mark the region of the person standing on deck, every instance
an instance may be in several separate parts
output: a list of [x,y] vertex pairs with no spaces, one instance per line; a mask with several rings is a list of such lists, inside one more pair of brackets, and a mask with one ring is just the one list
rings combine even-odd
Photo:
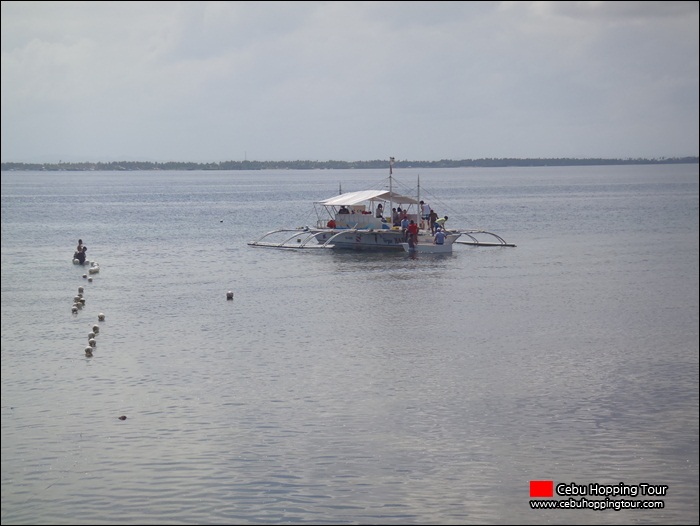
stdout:
[[438,218],[438,217],[437,213],[433,210],[431,209],[429,216],[429,224],[431,232],[431,234],[435,234],[435,222]]
[[426,224],[428,224],[429,217],[431,209],[429,205],[422,200],[420,201],[421,215],[421,227],[422,229],[426,229]]

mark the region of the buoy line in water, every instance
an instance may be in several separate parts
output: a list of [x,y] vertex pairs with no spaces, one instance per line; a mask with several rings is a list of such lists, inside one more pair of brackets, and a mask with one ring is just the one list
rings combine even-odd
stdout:
[[[102,311],[97,314],[97,323],[93,324],[87,335],[87,345],[83,350],[85,358],[93,358],[97,347],[97,337],[101,332],[99,323],[106,321],[106,316]],[[77,294],[73,298],[73,303],[71,309],[72,314],[77,317],[86,304],[86,300],[85,295],[87,289],[83,286],[79,286]],[[83,265],[88,265],[88,269],[87,273],[82,274],[82,279],[84,279],[89,283],[93,283],[94,279],[93,276],[100,272],[100,265],[95,261],[86,261]],[[124,414],[116,418],[123,421],[127,418]],[[78,260],[74,258],[73,264],[81,264]]]

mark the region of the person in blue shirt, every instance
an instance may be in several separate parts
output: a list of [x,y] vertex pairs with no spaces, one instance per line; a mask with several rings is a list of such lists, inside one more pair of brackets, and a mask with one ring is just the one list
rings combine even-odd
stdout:
[[403,234],[403,238],[406,243],[408,240],[408,232],[409,220],[407,216],[404,216],[402,220],[401,221],[401,226],[400,224]]
[[436,232],[434,238],[434,244],[441,245],[443,245],[446,237],[444,232],[440,227],[436,227]]

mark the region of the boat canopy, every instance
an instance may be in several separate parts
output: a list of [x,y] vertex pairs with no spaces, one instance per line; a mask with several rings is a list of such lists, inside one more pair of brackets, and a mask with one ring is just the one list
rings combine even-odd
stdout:
[[340,195],[317,202],[324,206],[353,206],[358,205],[367,201],[391,201],[398,204],[418,204],[418,201],[414,198],[402,195],[385,190],[370,190],[363,191],[344,193]]

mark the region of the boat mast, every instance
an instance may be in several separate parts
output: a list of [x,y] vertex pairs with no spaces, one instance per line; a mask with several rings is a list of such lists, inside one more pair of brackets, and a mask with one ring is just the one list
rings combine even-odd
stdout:
[[393,180],[393,166],[395,159],[394,157],[390,157],[390,172],[389,183],[390,197],[390,201],[389,212],[391,220],[391,224],[393,227],[393,184],[392,186]]
[[420,176],[418,173],[417,180],[417,199],[418,203],[417,206],[418,210],[417,215],[417,221],[419,225],[423,214],[422,210],[422,206],[420,204]]

